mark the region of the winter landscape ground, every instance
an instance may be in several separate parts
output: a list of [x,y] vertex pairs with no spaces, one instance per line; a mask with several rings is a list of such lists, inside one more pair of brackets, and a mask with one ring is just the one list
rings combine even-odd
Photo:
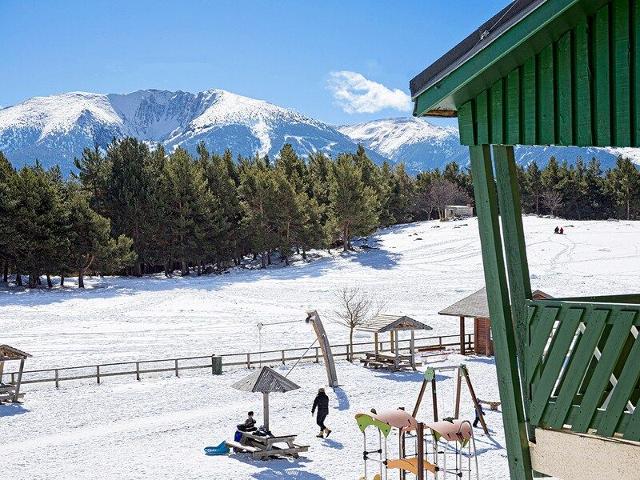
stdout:
[[[321,253],[309,263],[297,262],[291,267],[262,270],[235,270],[226,275],[185,278],[98,278],[88,281],[89,290],[0,290],[0,341],[33,353],[27,368],[45,368],[117,361],[257,350],[257,324],[297,319],[301,322],[263,328],[263,349],[305,347],[313,340],[309,327],[303,321],[305,309],[316,308],[325,319],[331,343],[345,343],[348,331],[329,320],[335,307],[335,292],[343,286],[356,285],[387,302],[385,311],[409,315],[432,326],[436,335],[456,332],[457,320],[437,316],[437,311],[483,286],[483,279],[476,219],[448,223],[424,222],[383,229],[366,241],[377,248],[344,255]],[[58,391],[50,384],[28,385],[23,406],[0,406],[2,466],[17,479],[63,478],[194,479],[356,479],[362,474],[361,436],[352,416],[359,411],[410,406],[415,402],[420,383],[420,373],[384,373],[339,361],[337,367],[341,388],[330,392],[331,408],[328,422],[334,431],[329,439],[318,440],[309,408],[316,390],[326,382],[322,365],[300,364],[289,377],[303,388],[287,394],[273,395],[271,425],[274,431],[299,434],[299,441],[312,446],[303,460],[254,462],[241,457],[205,457],[201,449],[230,437],[248,409],[260,410],[260,397],[231,390],[230,385],[248,373],[242,369],[227,371],[220,377],[195,372],[178,378],[155,376],[138,381],[117,377],[106,379],[101,385],[79,382],[63,383]],[[569,221],[528,217],[524,220],[533,286],[555,296],[635,292],[640,271],[640,222]],[[500,414],[488,412],[491,437],[477,433],[482,478],[507,479],[508,474]],[[491,359],[468,356],[465,360],[480,398],[498,398],[495,366]],[[453,378],[440,377],[440,410],[452,410]],[[438,365],[463,361],[456,355],[436,359]],[[566,235],[553,235],[555,225],[563,225]],[[466,401],[462,414],[472,416],[470,404]]]

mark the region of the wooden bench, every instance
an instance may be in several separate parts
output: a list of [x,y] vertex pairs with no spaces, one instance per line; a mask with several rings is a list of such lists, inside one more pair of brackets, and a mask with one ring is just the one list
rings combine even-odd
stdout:
[[[310,449],[308,445],[299,445],[294,443],[296,435],[276,436],[264,436],[258,435],[248,432],[243,432],[241,442],[229,441],[225,443],[231,447],[238,453],[250,453],[254,459],[266,459],[270,457],[285,456],[291,456],[298,459],[299,453],[306,452]],[[286,444],[286,446],[279,447],[275,444]]]
[[247,445],[240,444],[239,442],[233,441],[226,441],[225,443],[231,448],[233,448],[234,452],[245,453],[253,453],[258,451],[258,448]]

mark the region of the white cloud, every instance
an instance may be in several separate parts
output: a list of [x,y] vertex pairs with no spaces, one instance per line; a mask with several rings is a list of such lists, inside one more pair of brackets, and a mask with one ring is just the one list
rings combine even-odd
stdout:
[[368,79],[356,72],[348,71],[336,71],[330,73],[328,87],[332,92],[337,103],[346,113],[374,113],[384,109],[392,109],[404,112],[411,111],[411,97],[400,89],[391,89],[381,84]]

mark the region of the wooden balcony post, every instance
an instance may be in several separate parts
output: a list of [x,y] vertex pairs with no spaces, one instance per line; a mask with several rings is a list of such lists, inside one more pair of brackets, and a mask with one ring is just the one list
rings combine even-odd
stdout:
[[470,146],[470,153],[477,214],[483,259],[486,287],[494,341],[499,390],[503,409],[503,420],[510,473],[510,478],[517,480],[532,480],[532,472],[525,413],[519,374],[519,363],[517,357],[517,348],[513,325],[500,229],[497,195],[493,175],[493,167],[489,145]]

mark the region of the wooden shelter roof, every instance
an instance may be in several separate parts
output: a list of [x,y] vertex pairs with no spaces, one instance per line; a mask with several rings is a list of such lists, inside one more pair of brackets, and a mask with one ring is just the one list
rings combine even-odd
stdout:
[[[428,67],[410,81],[410,89],[412,97],[416,97],[424,91],[434,85],[453,70],[485,48],[510,27],[546,0],[515,0],[481,25],[472,33]],[[440,111],[442,116],[453,116],[456,111]],[[437,115],[437,111],[429,113]]]
[[25,359],[32,356],[31,355],[14,347],[8,346],[10,345],[0,345],[0,361],[17,360]]
[[263,393],[280,392],[287,392],[301,388],[298,385],[270,368],[266,366],[232,385],[234,389],[247,392],[259,392]]
[[356,330],[377,333],[381,333],[398,330],[431,330],[431,327],[408,316],[403,316],[387,314],[379,314],[368,321],[356,327]]
[[[484,287],[479,290],[447,307],[439,312],[440,315],[461,317],[482,318],[490,318],[486,288]],[[535,290],[532,296],[536,299],[548,299],[552,297],[539,290]]]

